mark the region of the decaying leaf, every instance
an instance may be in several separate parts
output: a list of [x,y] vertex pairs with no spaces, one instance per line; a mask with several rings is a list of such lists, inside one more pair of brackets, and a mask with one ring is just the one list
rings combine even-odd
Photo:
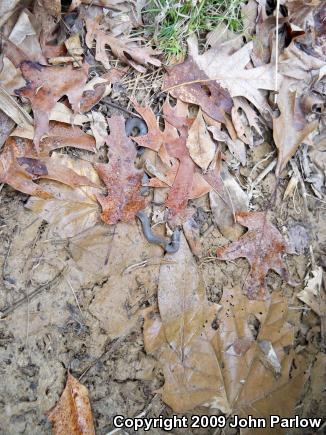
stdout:
[[165,382],[160,391],[163,400],[176,412],[184,412],[208,401],[221,390],[221,396],[220,407],[225,411],[226,398],[222,385],[221,372],[212,346],[210,342],[211,335],[214,331],[211,326],[217,311],[217,305],[210,305],[206,299],[205,290],[195,262],[183,234],[181,238],[180,248],[177,253],[165,256],[174,260],[175,264],[162,265],[160,269],[158,295],[159,315],[154,313],[148,314],[145,319],[144,330],[145,349],[151,353],[155,352],[163,366]]
[[[200,56],[198,52],[198,44],[195,36],[191,36],[188,40],[188,59],[183,63],[172,67],[163,84],[163,89],[170,92],[173,96],[187,102],[201,105],[203,111],[217,121],[224,122],[223,112],[230,112],[232,105],[231,97],[241,96],[247,98],[262,114],[271,110],[261,90],[274,90],[273,66],[269,64],[257,68],[245,69],[249,62],[253,44],[249,42],[233,54],[229,52],[227,44],[215,46]],[[214,110],[208,110],[207,95],[209,96],[209,103],[214,106]],[[212,85],[217,85],[219,89],[218,93],[212,89]]]
[[216,146],[211,138],[206,126],[201,110],[199,110],[196,118],[188,131],[188,135],[186,145],[189,151],[191,157],[199,167],[201,167],[205,171],[213,159],[215,154],[215,150]]
[[[248,300],[246,296],[242,295],[238,287],[232,289],[224,289],[222,298],[220,302],[222,307],[218,314],[217,322],[218,326],[216,333],[212,340],[221,369],[223,378],[223,383],[231,412],[242,417],[253,415],[257,417],[266,417],[268,422],[270,414],[289,416],[293,414],[295,405],[299,398],[306,377],[304,373],[305,363],[293,353],[294,327],[286,322],[288,311],[286,299],[275,293],[269,301]],[[271,358],[266,359],[266,349],[271,349],[276,362],[274,367],[270,364]],[[211,406],[219,408],[220,395],[211,402]],[[255,333],[255,323],[259,325],[257,337]],[[291,369],[295,360],[296,370]]]
[[305,286],[303,290],[297,294],[298,299],[305,303],[308,306],[319,316],[325,316],[326,312],[326,296],[325,292],[322,287],[323,268],[317,266],[311,273],[312,276],[308,278]]
[[229,150],[234,157],[235,157],[240,161],[242,165],[245,165],[246,161],[246,148],[244,144],[241,140],[238,139],[232,140],[228,134],[215,126],[211,126],[207,129],[212,132],[213,136],[214,139],[219,142],[223,142],[227,145]]
[[0,87],[0,104],[1,110],[17,124],[21,127],[32,126],[33,120],[29,114],[19,105],[15,99],[8,94],[6,90]]
[[55,408],[48,413],[48,418],[53,426],[53,431],[54,435],[68,434],[75,435],[95,435],[95,431],[93,423],[93,418],[87,388],[83,385],[69,373],[68,374],[67,383],[58,403],[56,404]]
[[46,199],[33,197],[28,200],[26,207],[50,224],[49,231],[52,236],[64,238],[70,238],[82,233],[92,227],[99,221],[100,213],[99,206],[97,202],[96,195],[101,193],[101,184],[97,173],[93,167],[89,162],[82,160],[76,160],[66,155],[53,154],[51,157],[56,168],[59,165],[69,169],[80,176],[90,180],[94,186],[81,186],[74,188],[54,182],[42,181],[38,187],[51,193],[51,199]]
[[285,281],[289,282],[289,275],[287,269],[281,256],[288,251],[288,247],[281,234],[269,221],[265,212],[239,212],[235,214],[237,222],[249,229],[239,240],[225,246],[217,249],[217,258],[221,260],[233,260],[237,258],[244,257],[249,261],[251,268],[244,284],[244,293],[251,299],[267,299],[269,295],[266,285],[265,280],[267,273],[271,269],[278,273]]
[[143,172],[135,168],[134,163],[137,152],[136,148],[130,139],[126,136],[125,129],[125,119],[121,116],[114,116],[108,119],[110,134],[107,138],[107,143],[109,147],[109,162],[106,164],[95,164],[99,175],[107,187],[108,191],[107,196],[97,195],[97,198],[101,205],[102,209],[102,220],[109,224],[115,224],[119,221],[127,222],[133,220],[137,212],[145,207],[145,200],[140,194],[141,183]]
[[72,127],[68,125],[54,122],[51,122],[49,128],[49,135],[42,140],[40,146],[39,153],[37,154],[31,140],[14,137],[10,137],[7,141],[0,155],[1,168],[0,173],[0,177],[1,181],[24,193],[45,198],[50,196],[48,189],[43,189],[32,181],[43,178],[51,179],[74,187],[82,185],[95,185],[90,179],[75,172],[70,168],[63,165],[55,159],[53,155],[49,157],[49,152],[63,147],[70,146],[90,151],[94,151],[95,142],[92,136],[85,133],[77,127]]
[[74,69],[70,64],[63,67],[54,66],[50,67],[45,67],[35,63],[25,61],[20,66],[23,75],[28,84],[24,87],[16,91],[18,95],[26,97],[30,100],[33,109],[35,130],[34,141],[37,151],[39,148],[40,140],[44,134],[48,132],[49,124],[49,113],[59,99],[64,95],[68,97],[74,112],[78,112],[80,102],[85,84],[87,79],[88,69],[88,65],[84,64],[82,68],[78,69]]
[[233,241],[239,238],[243,234],[243,229],[235,220],[235,212],[245,212],[248,210],[249,200],[247,194],[242,189],[234,177],[231,176],[226,166],[222,164],[220,174],[222,185],[222,196],[221,191],[217,193],[213,189],[209,194],[210,204],[214,219],[215,224],[216,224],[223,236]]
[[273,135],[275,143],[278,149],[278,161],[276,169],[276,175],[280,175],[280,174],[290,159],[295,153],[299,147],[311,132],[315,130],[317,126],[317,122],[308,122],[305,117],[298,103],[298,99],[295,91],[291,90],[291,82],[288,80],[283,80],[280,89],[278,101],[278,105],[281,113],[279,117],[273,119]]
[[0,109],[0,150],[5,142],[13,129],[15,125],[14,121],[8,116]]
[[116,57],[126,64],[131,66],[140,72],[146,72],[146,65],[151,64],[159,67],[162,63],[156,58],[154,56],[160,53],[148,47],[140,47],[132,40],[124,38],[118,38],[105,32],[104,28],[101,27],[97,21],[90,18],[86,20],[86,26],[87,30],[86,41],[88,48],[92,48],[92,44],[94,39],[96,40],[96,50],[95,59],[101,62],[106,69],[110,69],[111,67],[109,59],[107,55],[105,47],[109,46]]

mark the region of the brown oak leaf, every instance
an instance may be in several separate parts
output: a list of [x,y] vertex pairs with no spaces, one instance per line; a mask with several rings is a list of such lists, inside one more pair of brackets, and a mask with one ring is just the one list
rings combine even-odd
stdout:
[[288,249],[287,245],[278,229],[269,222],[265,212],[238,212],[236,215],[237,222],[248,228],[248,231],[237,241],[217,249],[217,258],[221,260],[233,260],[242,257],[246,257],[251,267],[244,285],[244,293],[251,299],[267,299],[269,296],[265,281],[266,276],[269,270],[273,270],[279,274],[284,280],[291,284],[286,266],[282,258],[282,254],[286,253]]
[[124,63],[131,66],[140,72],[146,72],[146,66],[149,64],[160,66],[161,62],[153,56],[157,55],[161,52],[156,51],[149,47],[141,47],[137,45],[137,43],[132,40],[125,38],[117,38],[111,34],[107,34],[102,26],[95,19],[88,18],[86,21],[87,34],[86,35],[86,43],[88,48],[92,48],[93,40],[96,39],[96,50],[95,59],[102,63],[106,69],[110,69],[111,67],[109,59],[106,50],[106,46],[110,47],[113,54]]
[[109,148],[109,162],[106,164],[96,164],[96,168],[100,177],[104,182],[108,190],[107,196],[101,195],[96,196],[102,207],[102,212],[101,216],[103,221],[108,224],[115,224],[119,221],[127,222],[133,220],[137,212],[145,207],[145,200],[140,194],[140,190],[143,171],[136,169],[134,163],[137,152],[136,148],[131,139],[126,136],[125,129],[125,119],[121,116],[112,116],[108,121],[110,133],[106,141]]
[[33,180],[42,179],[51,179],[73,187],[85,185],[94,187],[94,183],[86,177],[78,174],[70,168],[59,163],[54,159],[49,157],[49,153],[53,150],[68,146],[82,149],[93,152],[95,151],[95,141],[93,137],[85,133],[78,127],[56,122],[50,122],[49,131],[48,136],[41,140],[39,154],[37,154],[31,140],[18,137],[9,137],[4,146],[0,156],[0,181],[8,184],[15,189],[27,194],[47,199],[53,195],[49,191],[36,184]]
[[68,372],[67,384],[56,406],[48,414],[48,418],[53,426],[53,434],[56,435],[62,434],[79,435],[95,435],[95,431],[93,422],[93,418],[87,388],[83,385]]
[[25,87],[16,91],[17,95],[27,97],[30,101],[33,109],[35,129],[34,138],[34,143],[37,150],[39,150],[40,141],[43,135],[48,132],[49,126],[49,113],[59,99],[63,96],[67,96],[74,112],[79,112],[80,99],[81,100],[88,73],[88,65],[84,64],[81,69],[74,69],[70,64],[63,67],[57,66],[46,67],[36,63],[25,61],[20,64],[22,73],[27,83]]

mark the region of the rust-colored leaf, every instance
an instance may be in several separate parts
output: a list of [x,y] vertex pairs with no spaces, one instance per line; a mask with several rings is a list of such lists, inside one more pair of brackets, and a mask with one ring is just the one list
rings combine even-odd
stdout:
[[251,268],[244,284],[244,293],[251,299],[265,299],[269,296],[265,281],[266,276],[269,270],[273,270],[279,274],[285,280],[289,283],[289,275],[285,264],[281,256],[287,252],[288,248],[280,232],[269,221],[265,212],[238,212],[236,215],[237,222],[248,228],[248,231],[237,241],[217,249],[217,258],[221,260],[233,260],[244,256],[250,264]]
[[140,47],[132,40],[124,38],[118,38],[105,32],[104,28],[95,20],[88,18],[86,22],[87,33],[86,38],[86,43],[89,48],[92,48],[92,44],[94,39],[96,40],[96,50],[95,59],[101,62],[106,69],[110,69],[111,67],[109,59],[106,52],[106,46],[110,47],[114,55],[124,63],[131,66],[140,72],[146,72],[146,66],[149,64],[160,66],[161,62],[156,58],[154,56],[160,53],[149,47]]
[[48,132],[49,126],[49,113],[59,99],[63,96],[67,96],[74,112],[78,112],[80,102],[85,84],[87,79],[88,69],[88,65],[84,64],[82,68],[78,69],[74,69],[70,64],[63,67],[56,66],[46,67],[27,61],[23,61],[20,66],[23,75],[28,84],[24,87],[16,91],[18,95],[26,97],[30,100],[33,109],[35,130],[34,137],[34,141],[37,151],[39,148],[40,140],[44,134]]
[[121,116],[114,116],[108,119],[110,134],[107,138],[107,143],[109,147],[109,162],[106,164],[97,164],[96,167],[99,175],[107,186],[108,192],[107,196],[98,195],[97,198],[102,208],[102,212],[101,217],[104,222],[110,224],[115,224],[119,221],[127,222],[133,220],[137,211],[145,207],[145,200],[139,193],[143,172],[135,168],[134,162],[137,152],[136,148],[132,141],[126,136],[125,129],[125,119]]
[[87,388],[83,385],[68,372],[67,384],[58,402],[53,410],[49,412],[48,417],[53,426],[53,431],[54,435],[60,435],[64,434],[75,435],[95,435],[95,431],[93,422],[93,418]]
[[83,185],[94,186],[94,183],[88,178],[78,174],[73,170],[59,163],[53,158],[48,156],[50,152],[63,147],[70,146],[94,152],[95,148],[95,141],[93,137],[83,132],[79,127],[55,122],[51,122],[49,128],[49,134],[41,141],[39,154],[37,154],[31,140],[14,137],[10,137],[6,142],[0,156],[0,176],[1,182],[7,183],[15,189],[27,194],[47,199],[52,196],[46,188],[42,188],[32,181],[42,178],[51,179],[72,186],[78,186]]

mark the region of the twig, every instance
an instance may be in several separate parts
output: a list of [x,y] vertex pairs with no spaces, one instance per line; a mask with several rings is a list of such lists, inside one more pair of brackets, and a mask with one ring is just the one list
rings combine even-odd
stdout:
[[101,100],[106,103],[108,105],[114,108],[115,108],[135,117],[141,118],[141,116],[135,112],[133,112],[117,104],[111,102],[104,98],[104,99]]
[[279,18],[280,0],[277,0],[276,9],[276,21],[275,36],[276,40],[275,55],[275,78],[274,90],[275,92],[274,97],[274,101],[275,105],[277,103],[278,91],[278,67],[279,47],[279,39],[278,35],[279,25]]
[[40,286],[36,289],[16,302],[14,304],[2,311],[0,311],[0,319],[2,319],[6,317],[27,301],[29,302],[43,291],[47,289],[48,287],[53,285],[56,284],[60,277],[64,272],[66,268],[66,267],[60,271],[52,280]]

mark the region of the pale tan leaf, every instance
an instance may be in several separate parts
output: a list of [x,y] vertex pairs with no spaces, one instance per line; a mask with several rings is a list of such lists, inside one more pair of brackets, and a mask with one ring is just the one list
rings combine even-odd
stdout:
[[176,412],[184,412],[208,401],[214,396],[218,396],[220,407],[227,413],[228,409],[220,369],[210,339],[211,335],[214,331],[211,326],[217,311],[217,305],[210,305],[206,297],[203,282],[185,238],[181,235],[180,247],[177,253],[168,255],[164,258],[174,260],[176,264],[163,264],[160,269],[158,295],[159,318],[147,319],[144,326],[144,333],[147,350],[153,352],[158,352],[158,357],[163,367],[165,382],[160,391],[163,399]]
[[321,316],[325,316],[326,312],[326,297],[325,292],[322,288],[322,284],[323,270],[321,267],[317,267],[311,271],[311,277],[308,276],[306,284],[303,290],[297,294],[297,298],[303,302],[313,310],[317,315]]
[[33,120],[29,114],[17,103],[15,99],[8,94],[6,90],[0,87],[0,109],[8,116],[17,124],[22,127],[33,125]]
[[206,126],[202,113],[201,108],[198,112],[197,116],[190,128],[188,134],[186,145],[189,151],[190,155],[194,162],[204,170],[206,170],[213,159],[215,154],[215,150],[216,146],[211,138]]
[[213,136],[213,138],[217,141],[226,143],[231,154],[239,160],[243,166],[245,165],[246,161],[246,148],[244,144],[241,140],[237,139],[233,140],[230,137],[226,132],[222,131],[216,126],[211,126],[207,129],[212,132]]
[[83,385],[69,373],[68,374],[67,382],[63,392],[55,408],[48,413],[48,418],[53,426],[53,435],[60,435],[65,434],[74,435],[95,435],[95,431],[93,423],[93,418],[87,388]]
[[[226,166],[222,164],[221,171],[221,181],[222,179],[224,193],[223,197],[219,194],[212,190],[209,194],[211,208],[213,215],[215,224],[216,224],[223,236],[233,241],[238,239],[243,233],[243,229],[240,225],[236,223],[235,217],[235,213],[240,211],[244,212],[248,210],[249,202],[248,196],[242,189],[234,177],[231,176]],[[227,198],[227,203],[223,198]]]
[[[242,294],[239,287],[231,289],[224,289],[221,302],[222,308],[218,315],[218,326],[216,336],[212,339],[222,371],[227,396],[232,413],[244,417],[251,415],[268,418],[270,414],[279,414],[290,417],[293,413],[295,405],[300,396],[305,377],[304,370],[306,362],[295,356],[293,351],[294,329],[287,321],[288,309],[286,299],[277,294],[273,294],[272,298],[266,301],[250,301]],[[279,363],[278,376],[275,376],[275,368],[266,363],[265,352],[262,351],[262,344],[267,342],[273,348],[274,356]],[[255,336],[254,322],[259,323],[258,336]],[[297,370],[290,370],[294,361],[297,365]],[[211,406],[217,407],[213,399]]]
[[279,90],[278,105],[281,113],[279,117],[273,119],[273,137],[278,150],[278,161],[276,169],[276,174],[278,177],[290,159],[296,152],[299,147],[311,132],[315,130],[318,124],[317,121],[312,122],[308,122],[305,118],[299,105],[299,102],[295,90],[291,89],[291,85],[293,81],[283,79]]
[[[175,97],[191,103],[200,104],[203,110],[215,120],[224,122],[221,115],[217,116],[216,109],[221,102],[215,97],[215,111],[210,110],[208,103],[203,104],[207,99],[207,94],[209,90],[210,99],[214,96],[210,86],[214,82],[220,86],[225,93],[235,97],[241,96],[247,98],[264,116],[264,112],[272,113],[265,96],[260,90],[274,90],[274,66],[270,64],[255,68],[247,69],[246,67],[250,61],[250,56],[253,46],[251,41],[234,53],[230,52],[231,47],[226,44],[219,45],[212,48],[201,55],[198,53],[198,44],[196,36],[192,35],[188,40],[188,45],[189,49],[188,58],[184,63],[174,66],[164,80],[163,89],[170,92]],[[224,110],[229,113],[231,106],[226,100],[224,106]],[[197,101],[193,98],[196,94]],[[188,61],[187,68],[184,66]]]
[[16,10],[16,8],[20,0],[2,0],[0,3],[0,29],[3,25],[10,17]]
[[74,188],[57,183],[41,182],[41,186],[46,188],[53,196],[50,200],[44,200],[40,198],[30,198],[26,207],[42,218],[50,224],[50,233],[54,235],[58,235],[63,238],[68,237],[72,237],[79,233],[88,229],[96,224],[100,218],[100,210],[95,195],[101,192],[100,186],[101,186],[97,173],[90,163],[80,160],[76,161],[68,156],[55,154],[52,158],[59,161],[64,166],[72,169],[78,174],[86,177],[99,186],[99,188],[84,186]]

